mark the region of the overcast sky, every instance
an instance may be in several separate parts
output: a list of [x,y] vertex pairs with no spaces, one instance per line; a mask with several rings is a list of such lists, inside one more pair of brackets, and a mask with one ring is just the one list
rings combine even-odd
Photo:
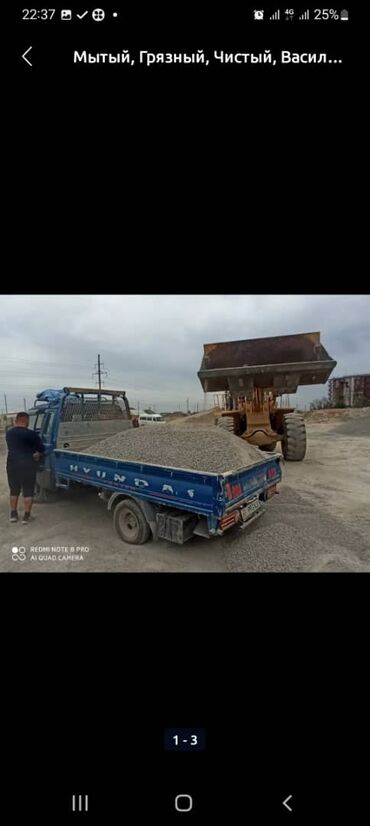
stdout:
[[[200,367],[204,343],[316,331],[320,331],[322,344],[338,363],[333,375],[370,372],[370,296],[202,295],[169,295],[13,296],[1,296],[0,317],[0,410],[4,410],[4,392],[7,396],[9,412],[22,408],[24,396],[29,407],[40,389],[69,385],[94,386],[92,375],[99,352],[109,375],[103,377],[107,388],[126,389],[131,405],[155,405],[158,412],[170,409],[184,409],[188,398],[192,409],[202,409],[204,397],[197,373]],[[327,387],[320,385],[301,389],[290,401],[303,406],[327,393]],[[208,395],[208,405],[212,404],[214,396]]]

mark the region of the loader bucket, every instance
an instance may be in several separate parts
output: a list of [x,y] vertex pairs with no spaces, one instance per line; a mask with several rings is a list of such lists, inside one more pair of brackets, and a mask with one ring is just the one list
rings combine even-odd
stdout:
[[198,375],[204,392],[212,392],[229,391],[234,394],[249,395],[257,388],[271,389],[276,394],[295,393],[299,385],[325,384],[337,363],[329,355],[321,343],[319,331],[292,335],[235,341],[205,344],[203,359]]

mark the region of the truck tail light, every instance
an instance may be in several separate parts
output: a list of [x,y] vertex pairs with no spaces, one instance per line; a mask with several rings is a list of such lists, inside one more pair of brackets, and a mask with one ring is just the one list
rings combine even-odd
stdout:
[[233,526],[238,521],[239,521],[240,516],[238,511],[234,511],[224,516],[220,521],[220,527],[222,530],[226,530],[228,528]]
[[271,486],[267,489],[267,498],[269,498],[275,494],[277,493],[277,488],[276,484]]
[[275,467],[271,467],[273,468],[268,469],[267,474],[267,478],[270,479],[274,478],[278,475]]

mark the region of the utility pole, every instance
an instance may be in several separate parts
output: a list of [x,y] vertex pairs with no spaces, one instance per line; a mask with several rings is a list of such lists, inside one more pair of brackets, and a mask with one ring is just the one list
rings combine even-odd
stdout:
[[101,361],[101,357],[99,353],[98,355],[98,361],[96,365],[95,363],[95,371],[92,375],[93,377],[97,375],[98,379],[98,395],[100,399],[103,381],[102,383],[102,375],[108,375],[108,373],[104,368],[104,364],[102,365]]
[[6,417],[8,414],[7,401],[7,397],[5,393],[4,394],[5,411]]
[[98,379],[98,383],[99,391],[101,391],[101,369],[100,358],[100,354],[98,354],[98,363],[97,367]]
[[23,398],[23,410],[26,411],[27,411],[27,407],[26,400],[27,399]]

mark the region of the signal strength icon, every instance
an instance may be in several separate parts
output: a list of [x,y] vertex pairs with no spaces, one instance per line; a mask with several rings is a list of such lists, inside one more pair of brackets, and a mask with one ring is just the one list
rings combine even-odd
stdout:
[[309,20],[310,14],[308,8],[299,18],[299,20]]
[[280,10],[278,10],[272,14],[269,19],[272,20],[280,20]]

